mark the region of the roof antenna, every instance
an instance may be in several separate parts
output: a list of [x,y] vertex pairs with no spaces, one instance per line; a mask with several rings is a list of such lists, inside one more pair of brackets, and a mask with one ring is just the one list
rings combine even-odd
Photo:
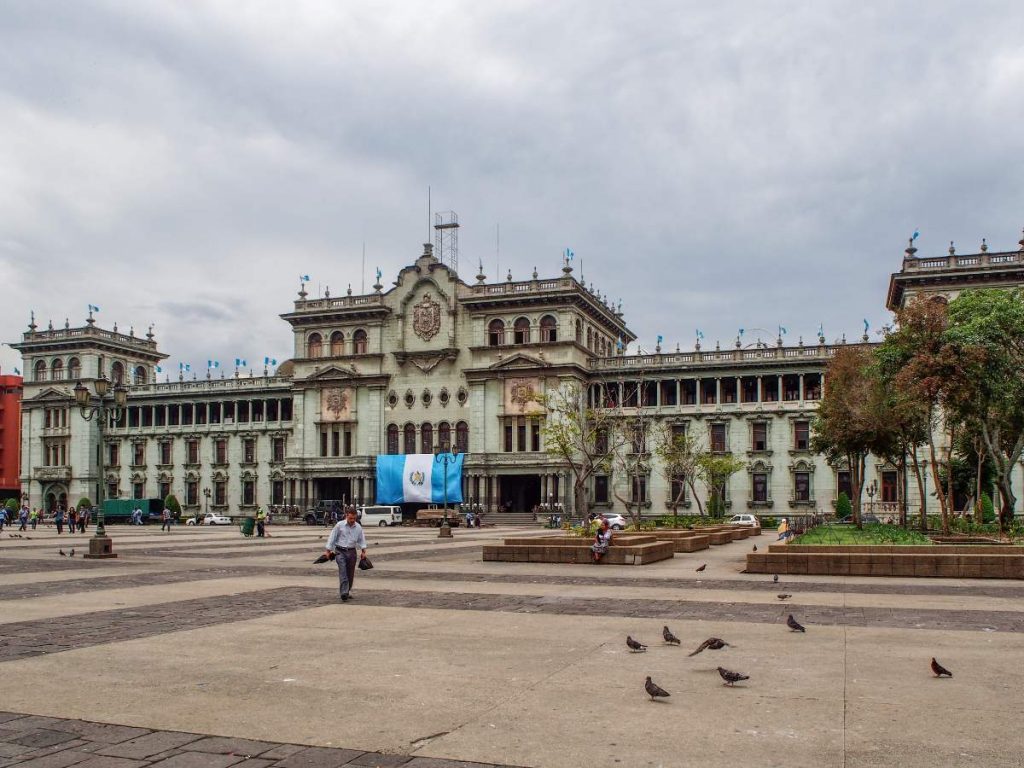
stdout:
[[428,235],[425,242],[431,242],[431,224],[432,216],[431,193],[431,188],[428,184]]
[[500,222],[496,226],[496,275],[500,275]]
[[365,294],[365,238],[362,244],[362,255],[361,278],[361,295]]

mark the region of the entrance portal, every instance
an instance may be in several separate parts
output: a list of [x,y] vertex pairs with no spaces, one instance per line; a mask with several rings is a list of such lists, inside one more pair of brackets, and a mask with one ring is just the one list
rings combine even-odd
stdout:
[[541,504],[541,479],[539,475],[499,475],[500,497],[499,502],[502,511],[523,512],[531,512],[534,506]]
[[340,501],[346,504],[353,503],[352,488],[351,478],[343,477],[336,478],[319,478],[315,480],[317,496],[318,500],[335,500]]

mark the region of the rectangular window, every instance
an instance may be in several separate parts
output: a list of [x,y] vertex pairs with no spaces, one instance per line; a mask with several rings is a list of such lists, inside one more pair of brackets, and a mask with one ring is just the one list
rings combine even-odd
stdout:
[[198,506],[198,489],[199,485],[197,481],[186,481],[186,504],[189,506]]
[[137,442],[133,444],[133,466],[145,466],[145,442]]
[[170,405],[168,412],[168,426],[176,426],[180,424],[180,412],[181,410],[179,405]]
[[726,452],[726,424],[710,424],[711,449],[713,453],[722,453]]
[[275,399],[266,401],[266,421],[279,421],[279,402]]
[[685,475],[681,474],[677,474],[672,477],[670,484],[670,498],[669,500],[671,504],[679,504],[685,502],[685,494],[686,486]]
[[242,506],[251,506],[255,504],[255,483],[251,480],[243,480],[242,485]]
[[539,452],[541,449],[540,445],[541,441],[541,429],[539,421],[533,421],[530,426],[531,434],[531,441],[530,450],[534,452]]
[[194,405],[190,403],[182,404],[181,411],[181,425],[192,425],[194,420]]
[[353,456],[353,435],[351,429],[346,429],[343,434],[343,452],[345,456]]
[[208,412],[206,403],[201,403],[195,406],[195,424],[199,425],[203,425],[207,423],[207,416]]
[[284,481],[277,480],[272,481],[271,492],[272,490],[271,499],[271,504],[279,506],[284,504]]
[[108,456],[107,454],[107,462],[108,466],[119,466],[120,462],[119,453],[119,444],[111,443],[107,445]]
[[794,475],[794,499],[799,502],[806,502],[810,501],[810,474],[806,472],[796,472]]
[[837,471],[837,485],[836,498],[838,499],[839,494],[845,493],[848,499],[852,499],[852,490],[851,473],[848,471]]
[[754,502],[768,502],[768,477],[766,473],[754,473],[752,477],[752,498]]
[[[281,437],[277,437],[273,439],[273,461],[278,462],[283,462],[285,458],[285,438]],[[395,451],[397,454],[397,445]],[[389,453],[391,452],[389,447]]]
[[[328,431],[322,427],[320,434],[320,456],[325,458],[328,454]],[[409,453],[408,449],[406,452]]]
[[609,494],[608,477],[605,475],[596,475],[594,479],[594,499],[595,503],[608,503],[609,499]]
[[794,448],[797,450],[809,450],[809,421],[796,421],[794,424]]
[[223,423],[227,424],[235,422],[235,403],[232,401],[227,401],[222,404],[222,415]]
[[755,422],[752,426],[752,451],[767,451],[767,436],[768,426],[766,422]]
[[511,422],[507,422],[504,426],[504,452],[513,452],[513,426]]
[[281,410],[280,421],[292,421],[292,399],[287,399],[281,400]]
[[227,463],[227,439],[217,439],[214,443],[214,463],[223,465]]
[[882,478],[881,496],[880,501],[884,503],[894,503],[898,501],[898,473],[895,471],[882,471]]
[[638,474],[632,477],[631,482],[631,501],[634,503],[647,503],[647,475]]
[[633,428],[631,435],[631,444],[632,452],[638,454],[646,453],[646,432],[642,427],[638,426]]
[[199,464],[199,440],[192,439],[187,442],[187,455],[186,462],[189,464]]
[[526,437],[527,433],[526,428],[526,423],[518,419],[516,428],[517,436],[517,440],[516,449],[519,451],[524,451],[528,450]]
[[341,451],[340,447],[341,441],[341,435],[338,428],[333,428],[331,431],[331,455],[336,457],[340,455]]
[[208,423],[213,424],[217,424],[221,423],[221,404],[217,402],[209,404],[208,408],[209,412],[209,418]]
[[168,465],[172,464],[172,443],[169,441],[163,441],[159,444],[160,458],[160,463],[163,465]]
[[113,499],[119,497],[119,492],[118,485],[116,481],[109,481],[107,485],[107,498]]
[[226,505],[226,482],[222,480],[214,481],[214,504],[218,506],[222,506]]
[[166,482],[159,482],[159,497],[162,499],[166,499],[169,494],[170,496],[170,483]]
[[133,494],[133,499],[140,499],[144,498],[144,484],[141,482],[136,482],[132,484]]
[[255,463],[256,459],[256,440],[253,438],[246,438],[243,442],[243,462],[249,464]]
[[166,406],[154,406],[154,426],[167,426],[166,410],[167,412]]

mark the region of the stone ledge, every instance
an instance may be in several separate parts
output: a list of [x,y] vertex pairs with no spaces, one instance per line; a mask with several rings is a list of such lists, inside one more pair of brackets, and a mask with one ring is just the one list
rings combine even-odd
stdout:
[[[878,547],[876,552],[862,551],[870,547],[857,547],[855,551],[841,551],[841,547],[829,547],[823,552],[775,552],[746,554],[746,573],[756,573],[873,576],[903,576],[949,578],[983,578],[1024,579],[1024,554],[977,554],[974,547]],[[971,550],[969,555],[944,550],[948,549]],[[917,550],[910,553],[902,550]]]

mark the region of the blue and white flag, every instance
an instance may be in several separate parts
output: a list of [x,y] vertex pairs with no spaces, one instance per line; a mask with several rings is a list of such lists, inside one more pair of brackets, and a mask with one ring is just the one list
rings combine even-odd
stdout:
[[[445,500],[445,467],[443,463],[435,460],[434,454],[408,454],[404,455],[378,455],[376,462],[376,503],[386,505],[406,503],[430,503],[443,504]],[[462,502],[462,472],[464,453],[455,455],[445,453],[449,461],[447,468],[447,500],[449,504]]]
[[788,331],[785,327],[780,325],[779,328],[779,334],[780,336],[785,335],[789,332]]
[[920,233],[918,229],[915,229],[915,230],[912,236],[911,241],[915,240],[919,237]]
[[657,335],[657,344],[660,345],[663,341],[663,335],[659,335],[661,334]]
[[163,372],[163,368],[159,365],[155,367],[155,369],[157,373],[161,373]]
[[13,370],[16,375],[21,376],[21,371],[19,368],[15,367]]
[[703,339],[704,339],[704,334],[699,328],[697,329],[696,330],[696,336],[698,340]]
[[265,357],[264,360],[264,364],[265,366],[272,365],[277,365],[277,360],[269,357]]
[[619,336],[616,342],[616,348],[620,351],[624,349],[624,345],[623,340],[621,336]]
[[208,369],[213,368],[219,368],[220,364],[220,362],[216,360],[208,360]]
[[870,326],[869,321],[865,318],[864,320],[863,318],[864,328],[864,333],[867,334]]
[[306,283],[305,282],[310,282],[310,277],[307,273],[307,275],[300,275],[300,282]]
[[744,335],[745,331],[745,329],[741,327],[741,328],[738,329],[738,336],[741,337]]
[[90,314],[93,312],[99,312],[100,308],[99,307],[94,305],[88,304],[88,310]]
[[818,336],[823,338],[824,334],[823,329],[823,324],[819,324],[818,331]]
[[243,367],[247,366],[247,362],[245,359],[239,358],[235,358],[235,367]]
[[379,282],[380,281],[382,277],[382,270],[378,267],[376,270],[376,278]]
[[179,362],[179,371],[181,372],[186,371],[190,371],[191,370],[191,366],[187,363]]
[[570,261],[574,260],[574,255],[575,257],[574,251],[570,248],[565,248],[565,255],[566,261]]

